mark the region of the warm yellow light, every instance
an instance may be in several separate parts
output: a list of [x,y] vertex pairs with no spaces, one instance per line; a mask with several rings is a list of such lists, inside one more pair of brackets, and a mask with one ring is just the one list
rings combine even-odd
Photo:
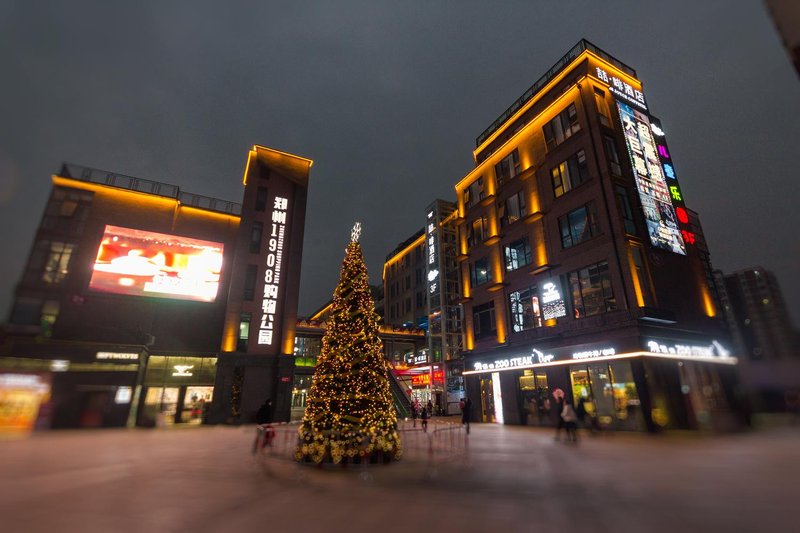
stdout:
[[495,313],[496,320],[497,340],[498,343],[503,344],[505,343],[507,338],[506,323],[506,317],[505,313]]
[[239,332],[238,324],[235,315],[229,315],[228,319],[223,331],[223,336],[221,350],[223,352],[234,352],[236,347],[237,340]]
[[584,50],[581,54],[571,61],[560,74],[551,80],[532,98],[528,101],[515,113],[505,121],[504,125],[494,132],[477,147],[473,152],[473,157],[477,159],[477,154],[492,142],[520,117],[525,113],[561,81],[563,78],[572,73],[572,66],[578,64],[589,56],[595,60],[591,65],[590,72],[596,72],[594,67],[601,66],[609,73],[630,83],[633,87],[641,90],[642,86],[640,81],[623,72],[613,65],[609,63],[589,50]]
[[716,307],[712,298],[709,290],[706,284],[701,280],[701,292],[705,314],[709,317],[715,317],[717,314]]
[[627,252],[629,267],[634,289],[638,307],[644,307],[645,305],[642,288],[640,282],[639,277],[637,274],[636,267],[634,261],[632,249],[629,246]]
[[386,271],[388,267],[394,263],[399,261],[406,255],[412,252],[415,247],[420,244],[424,242],[425,238],[425,234],[424,233],[415,240],[410,244],[400,251],[394,256],[392,258],[385,262],[382,275],[384,280],[386,279]]

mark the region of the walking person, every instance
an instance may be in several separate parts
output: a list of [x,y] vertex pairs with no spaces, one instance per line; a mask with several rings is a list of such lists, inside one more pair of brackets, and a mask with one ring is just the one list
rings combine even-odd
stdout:
[[427,408],[423,408],[421,414],[421,420],[422,428],[424,432],[427,432],[429,413]]
[[551,415],[556,426],[556,433],[554,439],[555,441],[559,441],[560,439],[561,430],[565,427],[564,419],[562,417],[563,405],[563,397],[559,396],[555,396],[555,402],[553,402],[553,406]]
[[429,399],[427,403],[427,409],[429,417],[431,417],[433,414],[433,405],[431,400]]
[[466,397],[467,398],[462,398],[459,405],[460,405],[462,412],[462,425],[465,425],[467,434],[469,434],[470,430],[470,423],[472,403],[470,398]]
[[576,430],[578,417],[570,401],[564,400],[561,415],[564,422],[564,426],[566,430],[567,440],[577,444],[577,432]]

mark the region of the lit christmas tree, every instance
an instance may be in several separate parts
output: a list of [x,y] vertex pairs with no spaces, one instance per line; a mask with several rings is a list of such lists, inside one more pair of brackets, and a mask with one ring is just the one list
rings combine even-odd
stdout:
[[378,318],[370,292],[366,267],[358,240],[361,230],[359,222],[353,229],[334,296],[322,343],[322,349],[315,371],[302,424],[299,430],[299,443],[295,456],[297,460],[328,461],[335,463],[367,460],[381,456],[384,460],[399,459],[401,452],[401,443],[396,428],[397,419],[387,374],[389,370],[383,354],[383,346],[378,334]]

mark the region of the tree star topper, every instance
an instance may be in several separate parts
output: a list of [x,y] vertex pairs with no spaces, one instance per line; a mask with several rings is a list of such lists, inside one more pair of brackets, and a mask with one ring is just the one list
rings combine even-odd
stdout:
[[361,232],[361,224],[360,222],[356,222],[351,232],[351,242],[358,242]]

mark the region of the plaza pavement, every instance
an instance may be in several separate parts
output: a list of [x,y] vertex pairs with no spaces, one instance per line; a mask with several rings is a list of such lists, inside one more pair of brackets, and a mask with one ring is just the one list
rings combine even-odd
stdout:
[[409,450],[403,461],[388,466],[319,469],[296,464],[280,455],[253,458],[250,454],[253,426],[146,430],[89,430],[39,433],[26,438],[0,441],[0,531],[11,532],[259,532],[357,532],[364,531],[485,532],[506,531],[579,532],[722,531],[729,532],[800,531],[800,431],[788,428],[723,436],[709,436],[690,433],[659,435],[609,433],[595,437],[584,435],[577,445],[555,442],[550,429],[473,424],[466,453],[457,446],[438,454],[432,464],[424,447],[414,447],[409,433]]

